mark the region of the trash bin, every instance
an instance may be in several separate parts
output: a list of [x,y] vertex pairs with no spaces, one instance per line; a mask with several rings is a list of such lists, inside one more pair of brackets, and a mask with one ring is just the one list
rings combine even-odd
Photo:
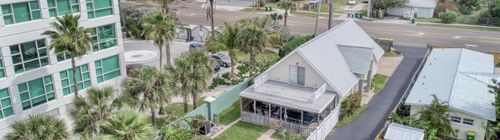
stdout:
[[467,131],[467,140],[475,140],[476,133],[473,131]]
[[268,7],[265,7],[265,11],[269,11]]
[[412,24],[415,24],[416,20],[415,18],[412,18],[411,21]]
[[269,7],[269,11],[272,11],[272,7]]

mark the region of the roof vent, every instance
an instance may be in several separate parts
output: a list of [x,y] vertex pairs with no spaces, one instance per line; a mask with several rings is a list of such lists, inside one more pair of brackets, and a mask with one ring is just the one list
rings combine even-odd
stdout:
[[425,85],[425,82],[422,82],[422,85]]

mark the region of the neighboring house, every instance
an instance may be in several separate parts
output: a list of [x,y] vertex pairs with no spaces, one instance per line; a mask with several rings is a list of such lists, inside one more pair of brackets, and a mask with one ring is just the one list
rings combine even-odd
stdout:
[[302,45],[282,59],[256,78],[253,85],[248,88],[241,93],[242,116],[241,120],[267,126],[271,128],[280,129],[290,132],[300,133],[305,137],[311,135],[310,139],[324,139],[326,135],[335,125],[338,119],[339,111],[339,103],[347,96],[351,94],[355,94],[370,88],[370,82],[376,70],[376,64],[384,52],[381,47],[377,44],[352,20],[348,20],[330,30]]
[[420,129],[396,123],[394,123],[394,122],[390,124],[386,131],[384,135],[384,140],[424,140],[425,135],[423,129]]
[[43,114],[55,116],[60,116],[65,121],[69,132],[74,127],[69,115],[74,97],[74,91],[70,58],[68,54],[56,54],[49,49],[51,38],[40,34],[47,30],[55,30],[49,25],[56,20],[55,16],[60,16],[70,12],[81,15],[80,25],[94,29],[93,36],[93,48],[88,54],[76,60],[79,96],[87,96],[86,90],[93,86],[108,86],[118,87],[126,73],[123,61],[123,47],[118,0],[10,0],[0,0],[0,129],[0,140],[10,131],[10,125],[15,122],[26,118],[32,114]]
[[495,106],[493,104],[495,100],[495,95],[489,92],[489,85],[493,84],[492,79],[496,79],[500,80],[500,75],[494,74],[494,59],[492,55],[461,48],[435,48],[429,55],[425,64],[407,98],[405,104],[411,106],[410,114],[419,117],[419,113],[434,100],[432,95],[436,95],[440,102],[449,106],[452,111],[450,120],[452,128],[457,131],[458,139],[466,139],[467,132],[475,132],[477,140],[483,140],[485,136],[488,120],[492,121],[496,120]]
[[434,14],[434,10],[436,6],[437,1],[435,0],[408,0],[408,3],[404,5],[406,6],[400,7],[387,8],[387,12],[388,14],[394,16],[400,16],[405,18],[418,17],[428,18],[432,18]]

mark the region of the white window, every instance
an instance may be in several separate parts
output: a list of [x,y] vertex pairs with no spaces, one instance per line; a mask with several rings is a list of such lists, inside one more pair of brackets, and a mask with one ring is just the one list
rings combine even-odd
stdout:
[[290,65],[289,70],[289,81],[291,84],[300,85],[305,85],[305,68],[303,67],[298,66],[294,65]]
[[461,123],[468,125],[473,125],[474,124],[474,120],[463,118],[463,122]]
[[460,117],[455,116],[451,116],[450,121],[458,123],[461,123],[462,118]]

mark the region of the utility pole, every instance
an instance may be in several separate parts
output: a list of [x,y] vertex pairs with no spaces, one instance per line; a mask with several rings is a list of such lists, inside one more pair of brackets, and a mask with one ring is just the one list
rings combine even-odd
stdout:
[[328,30],[331,29],[333,22],[332,24],[333,12],[333,1],[335,0],[330,0],[329,3],[329,15],[328,26]]
[[370,18],[371,16],[371,11],[372,7],[371,0],[368,0],[368,4],[367,17]]
[[314,35],[316,36],[318,32],[318,28],[319,16],[320,16],[321,2],[324,0],[318,0],[317,11],[317,16],[316,20],[315,29]]

